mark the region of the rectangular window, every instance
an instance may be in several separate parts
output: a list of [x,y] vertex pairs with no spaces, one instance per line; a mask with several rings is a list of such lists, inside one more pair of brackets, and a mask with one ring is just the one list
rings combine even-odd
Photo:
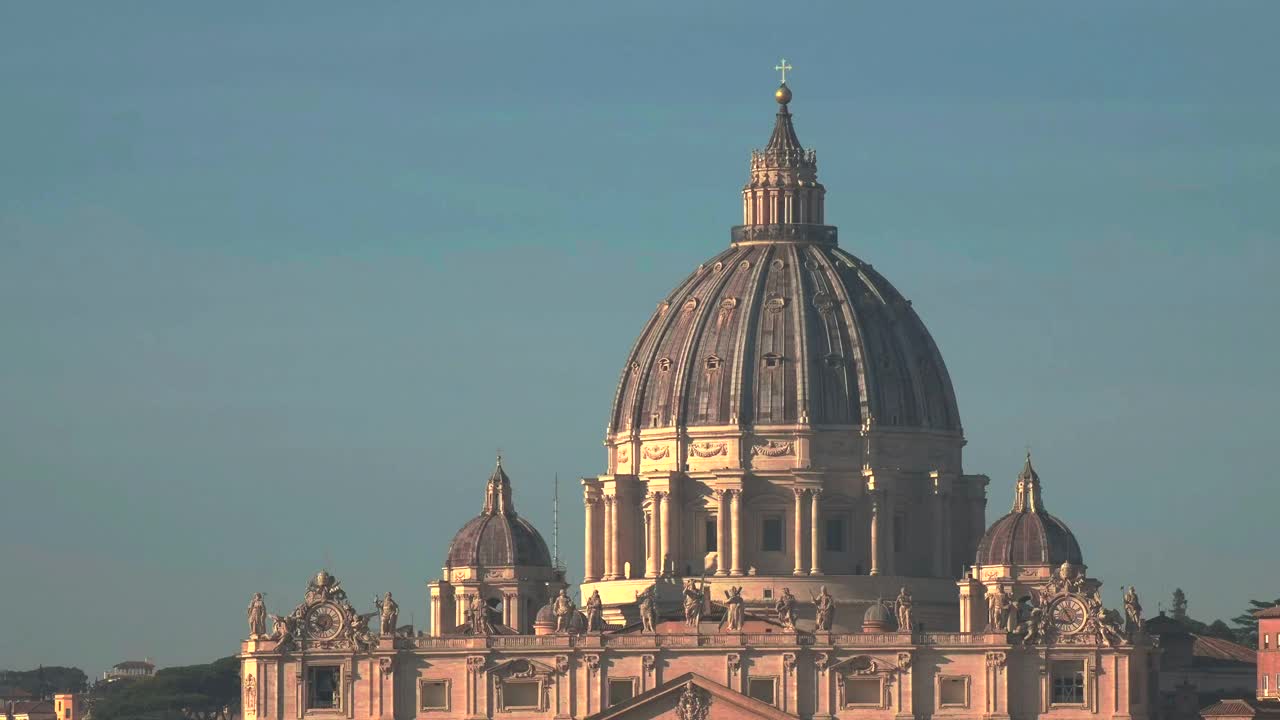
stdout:
[[1083,705],[1085,701],[1085,672],[1083,660],[1060,660],[1051,662],[1052,704],[1062,704]]
[[944,676],[939,678],[939,707],[968,707],[968,678],[963,676]]
[[[1270,643],[1270,634],[1263,634],[1263,650],[1268,650]],[[1280,636],[1278,636],[1278,642],[1280,642]]]
[[783,551],[784,547],[784,540],[783,517],[776,515],[764,517],[762,522],[761,545],[762,551],[777,552]]
[[335,709],[341,707],[340,686],[341,671],[338,666],[313,666],[307,668],[307,709]]
[[718,552],[718,518],[714,516],[707,518],[705,525],[705,535],[704,533],[706,552]]
[[882,703],[881,690],[881,682],[879,678],[847,677],[845,681],[845,706],[871,706],[880,707]]
[[540,681],[534,680],[532,681],[504,681],[502,685],[503,694],[502,701],[503,710],[522,709],[539,709]]
[[436,710],[449,710],[449,684],[447,680],[423,680],[420,685],[420,706],[423,711]]
[[1269,690],[1268,681],[1269,683],[1269,676],[1263,673],[1262,677],[1261,694],[1266,695]]
[[608,705],[611,707],[625,702],[634,697],[635,691],[635,680],[632,678],[624,678],[620,679],[610,679],[608,682]]
[[843,552],[845,549],[845,525],[843,517],[828,517],[826,520],[825,535],[825,551]]
[[748,683],[748,695],[752,698],[771,705],[776,704],[776,679],[771,677],[767,678],[761,678],[751,677]]

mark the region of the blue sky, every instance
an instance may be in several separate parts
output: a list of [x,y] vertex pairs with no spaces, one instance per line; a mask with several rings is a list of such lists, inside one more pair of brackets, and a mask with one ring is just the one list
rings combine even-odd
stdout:
[[1133,582],[1152,611],[1181,585],[1200,619],[1234,615],[1248,598],[1278,596],[1272,450],[1280,397],[1276,384],[1280,162],[1275,2],[1080,2],[1076,3],[547,3],[9,4],[0,10],[0,338],[0,527],[1,668],[76,663],[92,674],[121,659],[151,656],[163,665],[202,661],[235,652],[250,593],[264,590],[273,609],[295,605],[311,572],[327,564],[359,603],[392,589],[407,620],[426,621],[426,581],[438,577],[449,537],[477,511],[496,448],[502,448],[520,509],[550,537],[552,477],[561,475],[562,552],[577,580],[582,538],[578,477],[603,471],[602,435],[613,388],[633,337],[666,291],[728,242],[750,153],[770,132],[778,56],[791,60],[798,136],[816,151],[843,247],[873,264],[912,300],[936,338],[952,374],[967,435],[966,470],[991,475],[989,522],[1007,510],[1025,444],[1033,447],[1048,507],[1072,526],[1111,603]]

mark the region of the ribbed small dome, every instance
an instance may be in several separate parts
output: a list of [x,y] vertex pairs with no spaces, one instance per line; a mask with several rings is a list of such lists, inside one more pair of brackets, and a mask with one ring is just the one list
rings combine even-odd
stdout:
[[481,514],[466,523],[456,534],[449,546],[446,567],[480,567],[485,568],[523,566],[550,567],[552,563],[547,545],[536,529],[516,513],[511,496],[510,482],[499,462],[488,482],[484,507]]
[[875,602],[868,607],[864,614],[863,621],[864,625],[880,625],[889,626],[895,624],[896,622],[889,610],[882,602]]
[[1065,523],[1046,511],[1041,497],[1040,482],[1028,455],[1023,469],[1018,477],[1015,501],[1012,511],[991,525],[979,543],[975,564],[983,566],[1013,566],[1046,565],[1055,567],[1065,562],[1075,565],[1084,565],[1082,553],[1077,540]]

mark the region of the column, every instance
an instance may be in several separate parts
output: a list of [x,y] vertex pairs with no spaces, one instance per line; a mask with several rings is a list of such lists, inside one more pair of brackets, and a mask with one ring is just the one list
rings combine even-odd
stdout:
[[583,582],[593,582],[600,578],[596,568],[597,562],[597,542],[596,527],[598,511],[598,499],[588,496],[585,501],[585,530],[584,567]]
[[609,580],[618,579],[616,544],[615,496],[606,494],[603,498],[604,505],[604,579]]
[[732,490],[730,520],[731,554],[731,566],[730,573],[734,576],[742,576],[741,562],[742,558],[741,547],[741,489]]
[[820,512],[820,500],[822,496],[822,489],[816,488],[811,491],[811,542],[810,575],[822,575],[821,563]]
[[660,568],[660,574],[666,574],[669,570],[668,565],[669,561],[673,563],[675,559],[672,553],[673,544],[672,539],[672,531],[670,517],[670,492],[663,492],[660,497],[661,515],[661,545],[659,558]]
[[729,499],[728,490],[716,489],[714,493],[718,503],[717,526],[717,561],[716,576],[726,576],[730,571],[725,559],[729,556],[730,550],[726,535],[726,526],[728,522],[728,503]]
[[659,575],[661,564],[660,509],[659,492],[650,492],[648,496],[650,503],[648,546],[647,571],[647,576],[655,578]]
[[793,488],[795,498],[794,513],[793,543],[794,547],[794,567],[793,574],[798,576],[807,574],[803,564],[803,523],[804,515],[803,510],[805,490],[801,488]]
[[870,575],[880,575],[880,556],[881,552],[880,541],[880,519],[881,511],[878,493],[873,492],[868,495],[871,503],[870,532],[870,550],[871,564]]

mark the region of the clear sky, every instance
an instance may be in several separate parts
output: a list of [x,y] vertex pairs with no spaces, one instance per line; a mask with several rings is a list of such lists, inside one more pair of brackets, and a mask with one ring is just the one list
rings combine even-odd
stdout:
[[1049,509],[1073,527],[1111,605],[1134,582],[1152,613],[1180,585],[1199,619],[1235,615],[1248,598],[1280,596],[1275,469],[1280,242],[1280,104],[1276,91],[1280,2],[728,3],[7,3],[0,11],[0,585],[0,668],[75,663],[92,674],[121,659],[149,657],[166,666],[235,653],[251,592],[264,591],[273,612],[295,605],[311,573],[327,565],[362,608],[388,588],[401,602],[403,620],[426,624],[426,581],[438,577],[451,534],[479,509],[496,448],[502,448],[520,509],[551,539],[552,477],[561,474],[561,548],[575,582],[581,575],[581,477],[603,471],[607,408],[628,348],[656,303],[689,272],[728,243],[752,149],[769,137],[779,55],[794,64],[792,108],[801,141],[815,149],[842,245],[883,272],[919,310],[949,363],[968,440],[965,470],[991,475],[989,522],[1007,511],[1025,445],[1032,445]]

